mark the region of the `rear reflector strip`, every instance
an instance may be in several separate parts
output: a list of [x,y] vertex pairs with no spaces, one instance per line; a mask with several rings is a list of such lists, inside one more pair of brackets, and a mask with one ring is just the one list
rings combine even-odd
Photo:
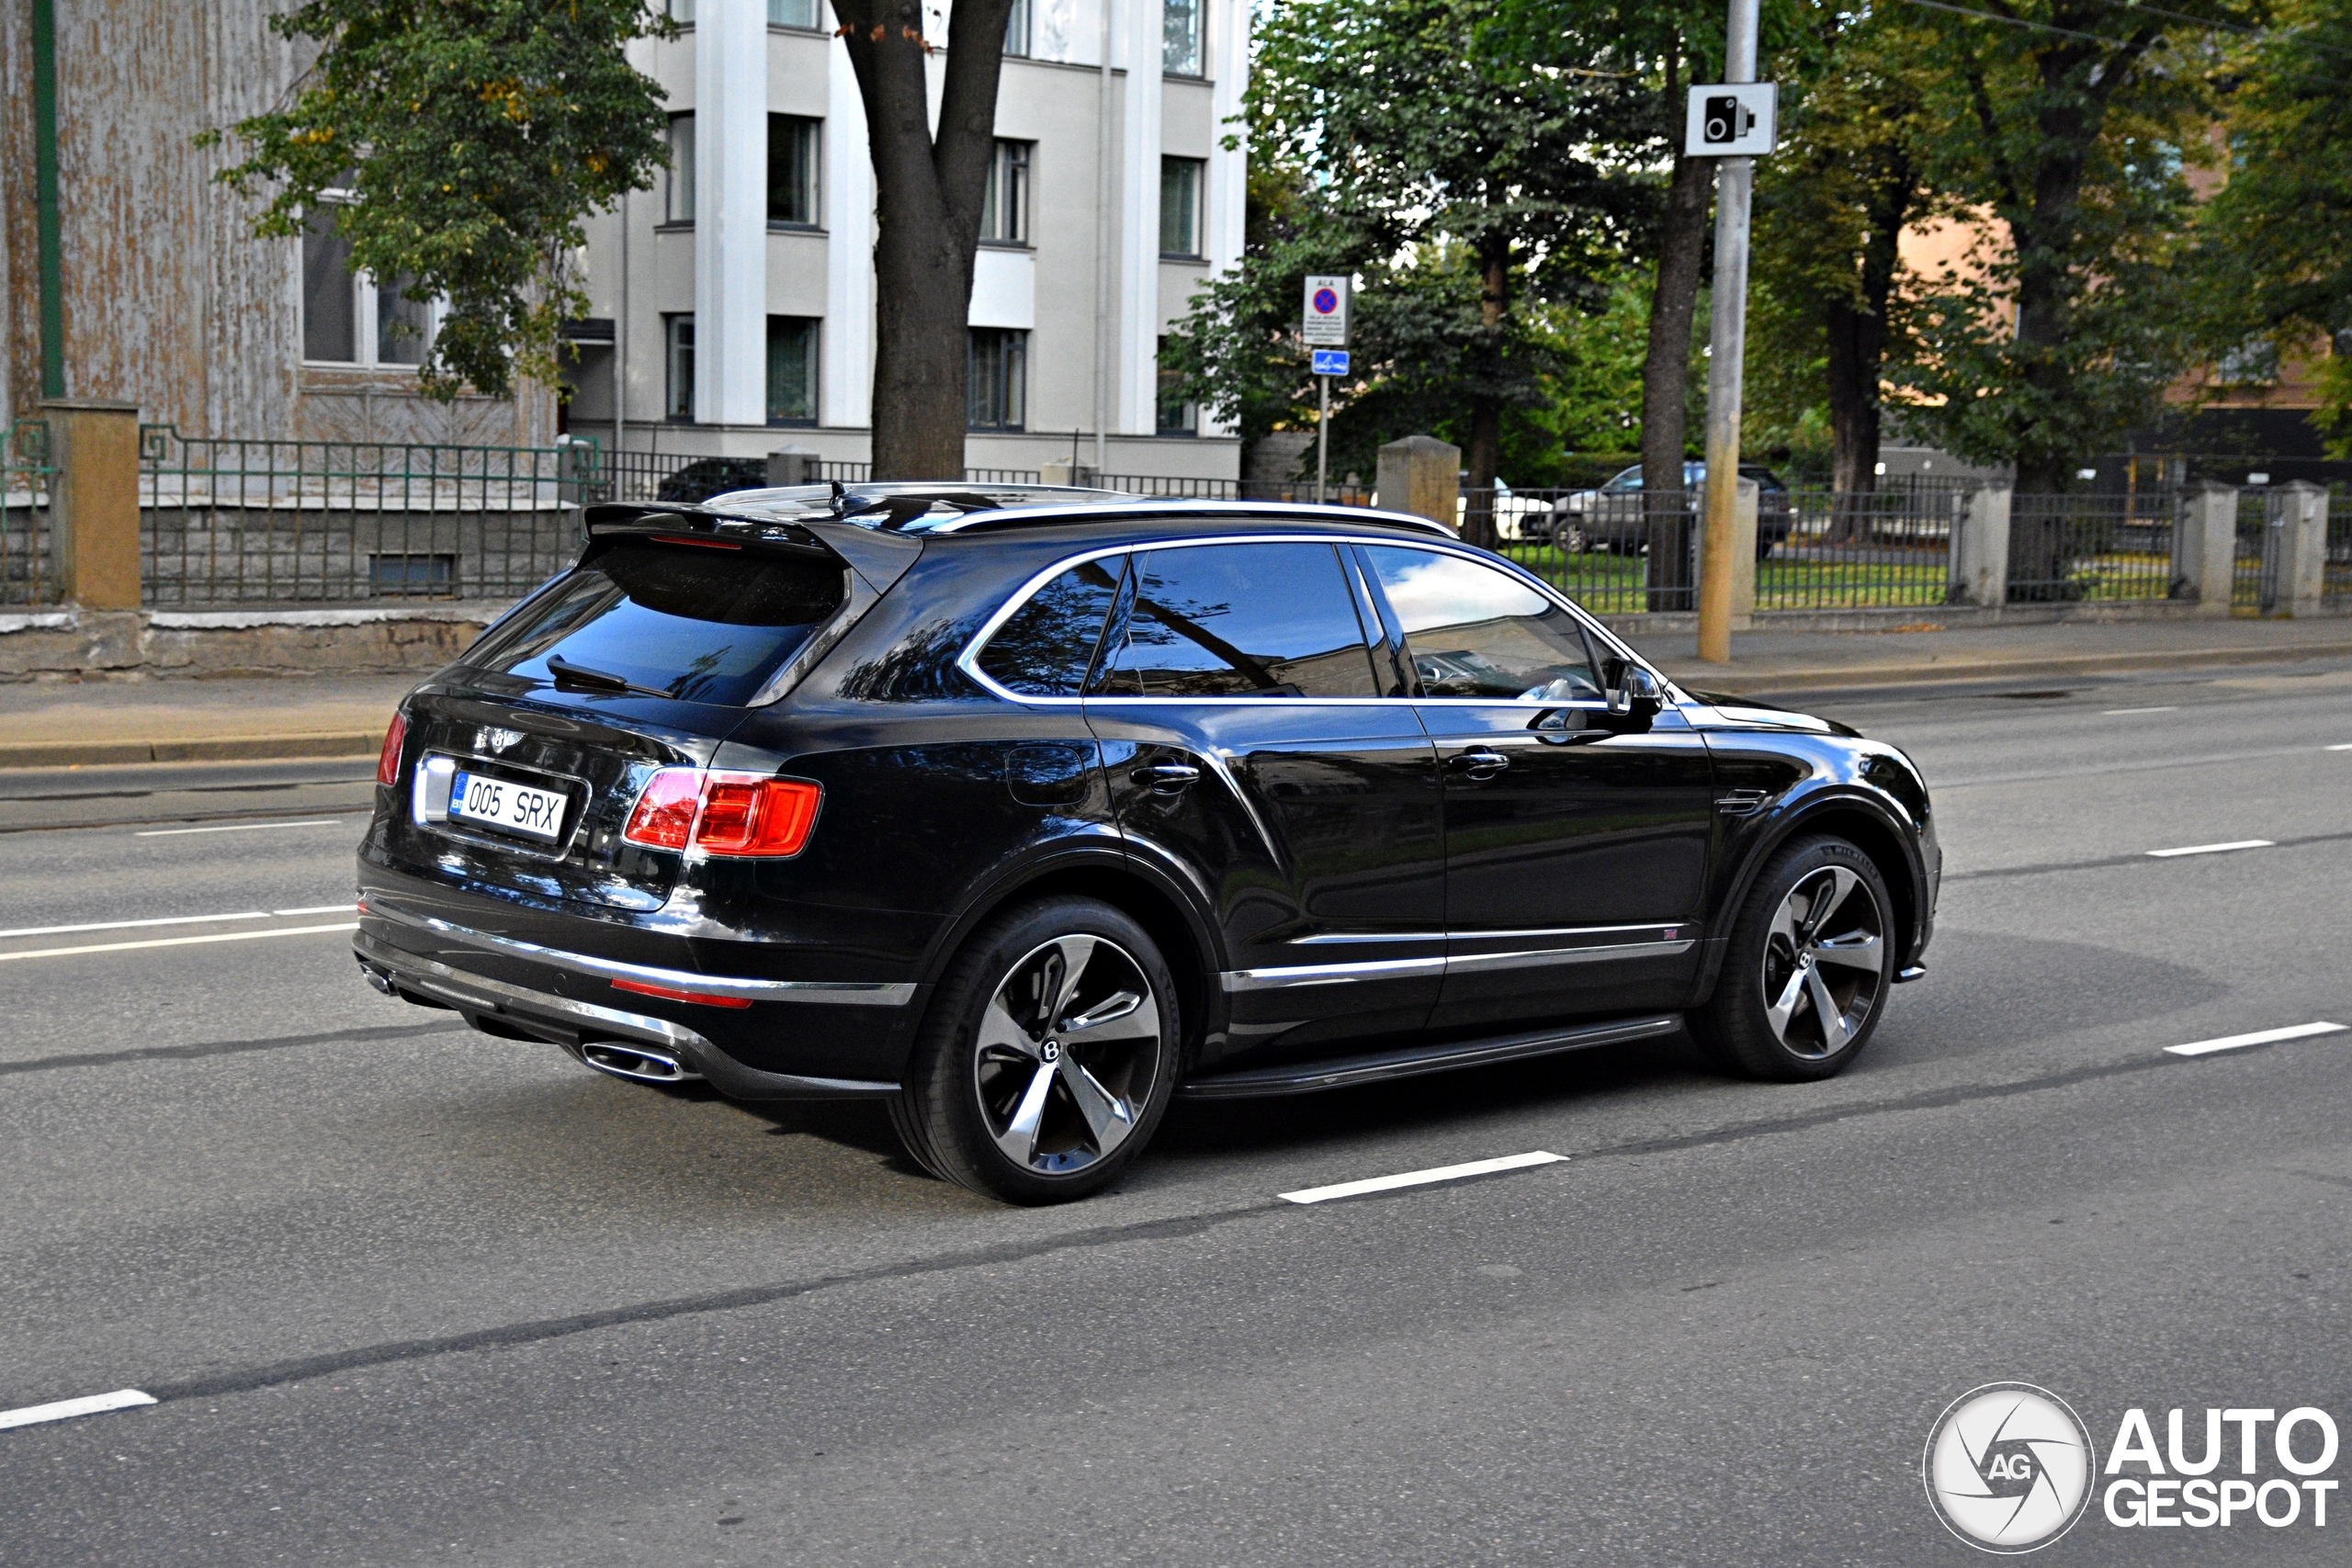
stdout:
[[748,998],[695,991],[629,980],[615,978],[610,983],[614,988],[683,1002],[735,1009],[748,1009],[752,1004]]

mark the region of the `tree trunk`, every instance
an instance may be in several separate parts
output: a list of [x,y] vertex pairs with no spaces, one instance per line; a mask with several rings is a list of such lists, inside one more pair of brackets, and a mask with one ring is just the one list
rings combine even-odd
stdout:
[[1495,518],[1495,488],[1499,468],[1502,407],[1498,388],[1500,380],[1499,341],[1508,303],[1509,241],[1498,237],[1490,237],[1481,243],[1481,333],[1476,355],[1476,390],[1471,398],[1471,423],[1465,457],[1464,538],[1474,545],[1493,549],[1499,541]]
[[937,133],[930,123],[921,0],[833,0],[865,109],[876,190],[876,341],[872,398],[872,474],[875,479],[962,480],[968,419],[968,311],[980,213],[994,149],[993,126],[1004,34],[1012,0],[965,0],[952,8]]
[[1827,377],[1833,442],[1833,519],[1828,539],[1843,543],[1861,534],[1868,508],[1862,500],[1874,492],[1882,420],[1881,377],[1886,345],[1888,311],[1900,265],[1899,238],[1916,203],[1916,182],[1907,158],[1896,154],[1873,190],[1858,280],[1860,299],[1832,298],[1826,309]]
[[1647,606],[1655,611],[1692,609],[1691,519],[1684,501],[1683,468],[1687,433],[1687,390],[1690,345],[1703,257],[1714,167],[1712,160],[1677,156],[1669,183],[1660,237],[1660,254],[1649,321],[1644,375],[1641,446],[1645,512],[1650,525]]

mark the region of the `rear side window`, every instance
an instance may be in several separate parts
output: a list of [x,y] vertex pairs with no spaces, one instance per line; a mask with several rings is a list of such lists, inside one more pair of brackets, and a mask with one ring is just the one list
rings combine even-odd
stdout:
[[1334,547],[1326,542],[1209,546],[1154,550],[1136,558],[1136,587],[1123,641],[1106,653],[1099,691],[1107,695],[1180,696],[1352,697],[1379,695],[1354,597]]
[[1473,560],[1432,551],[1369,545],[1363,547],[1407,640],[1426,696],[1564,702],[1602,699],[1588,641],[1574,616],[1513,577]]
[[744,549],[726,549],[626,537],[607,543],[522,617],[469,652],[466,662],[476,668],[551,682],[550,655],[694,702],[737,705],[747,703],[771,674],[842,608],[845,598],[844,569],[836,562]]
[[1023,695],[1075,696],[1081,694],[1107,617],[1116,595],[1123,558],[1113,558],[1071,568],[1037,591],[989,640],[977,661],[980,670],[1005,689]]

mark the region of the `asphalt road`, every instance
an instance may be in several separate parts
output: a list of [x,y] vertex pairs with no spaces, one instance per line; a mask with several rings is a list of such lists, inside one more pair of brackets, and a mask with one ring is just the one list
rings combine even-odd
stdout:
[[[161,1404],[0,1432],[0,1563],[1905,1563],[1977,1561],[1929,1512],[1918,1470],[1930,1423],[1964,1390],[2002,1379],[2039,1383],[2080,1410],[2103,1457],[2127,1407],[2187,1408],[2195,1448],[2204,1407],[2323,1407],[2352,1426],[2352,1032],[2183,1058],[2163,1046],[2321,1021],[2352,1023],[2352,667],[2083,682],[2062,695],[1894,696],[1825,705],[1914,752],[1935,787],[1950,870],[1928,978],[1897,991],[1873,1046],[1844,1078],[1808,1088],[1726,1082],[1675,1041],[1300,1101],[1178,1109],[1153,1151],[1109,1195],[1053,1212],[1005,1210],[919,1175],[872,1107],[748,1109],[594,1077],[552,1048],[490,1040],[363,987],[343,936],[357,818],[333,772],[83,770],[85,796],[11,780],[0,817],[0,1410],[137,1387]],[[2352,1504],[2339,1493],[2327,1525],[2123,1530],[2092,1511],[2042,1562],[2340,1562]],[[1279,1192],[1537,1149],[1565,1163],[1309,1208]],[[2259,838],[2274,847],[2159,860],[2147,851]],[[207,822],[241,781],[257,811]]]

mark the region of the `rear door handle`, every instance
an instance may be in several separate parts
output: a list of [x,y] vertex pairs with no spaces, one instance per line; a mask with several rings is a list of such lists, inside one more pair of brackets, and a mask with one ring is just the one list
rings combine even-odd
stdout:
[[1493,777],[1510,767],[1510,758],[1500,751],[1480,748],[1460,752],[1451,759],[1451,765],[1463,770],[1472,780],[1482,780]]
[[1188,764],[1162,762],[1137,769],[1132,774],[1133,782],[1159,795],[1171,795],[1179,794],[1200,778],[1200,769]]

